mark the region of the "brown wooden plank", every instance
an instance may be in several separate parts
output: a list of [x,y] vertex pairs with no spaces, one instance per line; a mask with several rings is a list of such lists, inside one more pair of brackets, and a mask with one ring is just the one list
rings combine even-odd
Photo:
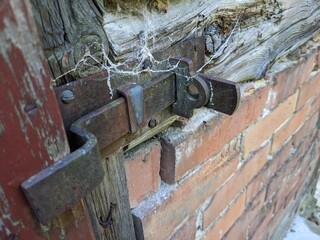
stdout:
[[25,197],[20,186],[23,181],[69,153],[69,148],[55,96],[50,86],[50,76],[37,33],[29,1],[3,0],[0,5],[0,100],[0,235],[0,239],[41,239],[45,238],[58,239],[93,239],[93,232],[85,211],[86,207],[81,202],[71,210],[66,212],[56,219],[47,227],[41,226],[33,214],[32,210]]
[[96,239],[113,239],[111,240],[119,239],[123,240],[127,239],[134,240],[135,236],[133,224],[133,220],[131,212],[128,194],[127,184],[124,166],[124,158],[122,149],[117,151],[104,160],[104,165],[105,176],[103,181],[98,188],[85,198],[90,211],[96,237]]

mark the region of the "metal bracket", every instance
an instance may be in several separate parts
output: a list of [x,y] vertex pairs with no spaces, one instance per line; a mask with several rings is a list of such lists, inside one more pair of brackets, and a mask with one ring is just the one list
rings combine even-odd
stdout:
[[102,181],[104,174],[96,137],[91,133],[79,126],[82,121],[80,119],[72,125],[70,130],[74,135],[75,140],[81,147],[64,158],[58,161],[53,165],[44,169],[21,184],[22,188],[36,215],[43,224],[48,224],[51,219],[73,206],[82,198]]
[[143,126],[144,122],[144,117],[145,113],[143,97],[143,87],[139,85],[134,83],[130,83],[117,89],[120,94],[126,98],[128,111],[130,126],[130,133],[133,133]]
[[[232,115],[236,110],[240,101],[240,94],[239,87],[237,83],[220,78],[208,76],[201,73],[194,74],[192,61],[190,59],[180,58],[171,58],[170,61],[171,65],[174,69],[176,77],[176,95],[177,99],[173,106],[173,113],[186,118],[190,118],[193,114],[193,110],[204,106],[229,115]],[[194,76],[191,76],[192,72]]]
[[203,106],[205,107],[213,109],[220,112],[228,115],[232,115],[237,109],[239,105],[240,101],[240,94],[239,85],[235,82],[230,81],[222,78],[214,77],[199,73],[193,78],[197,81],[203,80],[206,83],[210,93],[208,102]]
[[[120,148],[125,148],[132,142],[139,138],[147,139],[161,131],[164,127],[154,127],[158,124],[166,124],[166,120],[177,115],[187,118],[191,117],[194,109],[205,106],[230,115],[236,110],[240,99],[240,93],[237,83],[214,77],[210,77],[201,73],[195,73],[193,67],[193,61],[188,58],[171,58],[169,62],[172,68],[165,73],[155,75],[145,83],[131,83],[118,76],[110,76],[117,79],[113,98],[107,94],[111,91],[104,82],[108,74],[104,73],[88,78],[79,80],[55,89],[60,108],[72,147],[76,150],[64,158],[25,181],[21,186],[40,221],[44,224],[48,224],[54,217],[71,207],[83,197],[94,189],[102,180],[104,175],[100,153],[104,156]],[[197,61],[196,66],[202,66],[204,58],[204,40],[198,37],[195,42],[189,41],[184,45],[185,56],[190,57]],[[177,52],[181,48],[175,47],[173,53]],[[149,119],[153,120],[152,124],[148,124]],[[154,128],[151,135],[150,128]]]

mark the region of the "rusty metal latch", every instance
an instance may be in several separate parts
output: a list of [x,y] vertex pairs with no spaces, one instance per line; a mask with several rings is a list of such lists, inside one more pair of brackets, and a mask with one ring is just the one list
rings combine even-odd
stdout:
[[75,151],[58,161],[53,165],[44,169],[38,173],[22,183],[22,188],[36,215],[39,219],[41,223],[46,224],[52,219],[59,214],[70,208],[101,182],[103,178],[104,174],[102,167],[102,162],[100,158],[100,154],[95,135],[85,130],[81,125],[82,120],[80,119],[72,125],[70,129],[80,147]]
[[[48,224],[53,218],[71,207],[87,194],[91,192],[102,180],[104,175],[100,154],[110,153],[120,147],[126,147],[129,142],[147,131],[153,124],[148,124],[149,120],[154,118],[158,113],[169,109],[169,115],[177,115],[187,118],[191,117],[194,109],[205,106],[229,115],[233,114],[239,103],[240,95],[237,83],[199,73],[195,73],[192,61],[187,58],[170,58],[169,63],[174,70],[159,74],[145,84],[133,83],[127,83],[117,87],[113,98],[106,99],[109,91],[106,87],[105,81],[106,73],[94,76],[89,79],[81,79],[71,84],[60,87],[56,91],[71,146],[76,150],[64,158],[25,181],[22,185],[23,190],[41,223]],[[68,97],[68,101],[64,101],[64,95],[81,94],[84,100],[87,94],[96,100],[99,108],[92,109],[92,105],[85,101],[77,100],[76,96]],[[188,55],[195,54],[195,59],[203,59],[204,53],[199,50],[203,44],[203,38],[193,42],[186,42],[187,46],[197,44],[197,51]],[[80,113],[82,117],[75,121]],[[100,96],[98,91],[103,92]]]
[[192,118],[193,110],[204,106],[229,115],[232,115],[237,108],[239,103],[240,95],[239,88],[237,83],[220,78],[208,76],[204,74],[200,73],[195,74],[192,61],[190,59],[180,58],[171,58],[170,63],[174,66],[176,66],[174,71],[176,75],[176,86],[177,92],[176,101],[173,105],[173,112],[178,115],[187,118]]

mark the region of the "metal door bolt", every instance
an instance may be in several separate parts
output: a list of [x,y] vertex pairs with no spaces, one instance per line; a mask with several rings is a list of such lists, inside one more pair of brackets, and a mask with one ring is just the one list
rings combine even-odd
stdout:
[[153,118],[151,119],[150,120],[148,124],[149,127],[152,128],[156,127],[158,124],[157,120]]
[[74,91],[68,90],[64,90],[61,95],[61,100],[62,102],[67,104],[72,102],[75,98],[75,96],[73,92]]

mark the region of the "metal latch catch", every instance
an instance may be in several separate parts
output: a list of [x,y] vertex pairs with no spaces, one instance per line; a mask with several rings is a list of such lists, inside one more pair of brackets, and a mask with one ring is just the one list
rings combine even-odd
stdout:
[[[194,109],[205,106],[229,115],[233,114],[239,104],[240,94],[238,84],[224,79],[208,76],[194,71],[192,61],[187,58],[171,58],[169,62],[174,70],[158,75],[145,84],[131,83],[118,86],[113,99],[107,98],[108,92],[105,82],[105,73],[91,77],[91,79],[82,79],[56,89],[58,98],[68,91],[82,95],[84,100],[74,100],[75,96],[69,101],[60,100],[59,104],[72,147],[76,150],[53,165],[48,167],[22,183],[23,190],[41,223],[46,224],[56,216],[70,208],[98,185],[102,181],[104,174],[100,153],[111,152],[119,148],[127,146],[129,142],[146,133],[150,130],[147,122],[160,112],[170,109],[166,116],[178,115],[187,118],[191,117]],[[192,44],[198,44],[196,53],[185,53],[189,56],[196,54],[194,59],[204,59],[203,38],[195,42],[186,42],[187,49],[193,49]],[[89,99],[100,107],[93,109],[92,104],[86,100]],[[70,123],[79,117],[83,116],[72,124]],[[154,131],[148,137],[158,133]]]

